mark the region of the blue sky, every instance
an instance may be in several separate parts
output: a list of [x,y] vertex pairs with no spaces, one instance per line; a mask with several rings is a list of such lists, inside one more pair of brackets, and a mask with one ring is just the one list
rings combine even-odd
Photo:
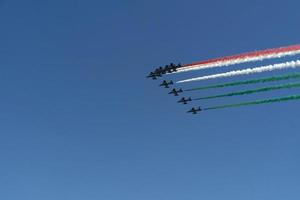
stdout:
[[[296,200],[299,196],[300,162],[298,102],[229,109],[207,112],[194,116],[184,114],[187,108],[175,104],[176,98],[166,95],[166,91],[157,87],[158,82],[146,80],[144,76],[156,66],[172,62],[187,63],[241,52],[300,43],[299,18],[299,1],[244,1],[236,0],[228,1],[205,0],[199,1],[160,0],[146,1],[128,0],[118,1],[84,0],[20,1],[0,0],[0,92],[0,198],[7,200],[67,200],[95,199],[124,200],[202,199],[259,200]],[[199,102],[205,106],[273,96],[285,94],[299,94],[299,89],[254,96]],[[175,79],[202,74],[207,72],[177,75]],[[200,92],[193,96],[202,96]]]

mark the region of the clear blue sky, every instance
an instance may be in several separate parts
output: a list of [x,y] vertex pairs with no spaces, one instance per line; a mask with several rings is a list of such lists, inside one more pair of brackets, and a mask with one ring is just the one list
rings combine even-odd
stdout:
[[[300,195],[299,180],[300,151],[299,140],[299,101],[287,103],[211,111],[195,116],[184,114],[187,108],[175,104],[176,98],[166,95],[166,91],[157,87],[158,82],[146,80],[145,75],[156,66],[174,61],[186,63],[241,52],[300,43],[300,1],[258,0],[223,0],[186,0],[121,0],[53,0],[49,1],[33,0],[0,0],[0,103],[0,199],[9,200],[120,200],[187,200],[225,200],[298,200]],[[239,97],[226,100],[204,101],[205,106],[240,101],[245,98]],[[257,95],[252,98],[261,98],[266,95]],[[299,89],[292,92],[300,94]],[[193,96],[202,96],[200,92]],[[285,93],[279,92],[273,96]]]

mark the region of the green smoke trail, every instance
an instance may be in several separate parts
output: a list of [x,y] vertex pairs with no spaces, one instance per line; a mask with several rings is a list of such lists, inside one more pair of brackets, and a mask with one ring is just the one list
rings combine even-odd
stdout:
[[282,102],[294,100],[298,100],[300,99],[300,95],[292,95],[294,96],[289,96],[280,98],[270,99],[254,101],[250,102],[246,102],[235,104],[230,104],[217,106],[205,108],[202,110],[211,110],[227,108],[237,107],[246,106],[254,105],[265,104],[271,103]]
[[243,81],[233,82],[222,84],[211,85],[207,86],[194,88],[184,90],[187,91],[203,90],[210,89],[219,88],[235,86],[252,84],[270,82],[285,80],[294,79],[300,78],[300,73],[294,73],[292,74],[291,74],[280,76],[266,77],[268,78],[255,79]]
[[192,99],[195,100],[211,99],[225,97],[236,96],[245,95],[262,92],[272,91],[274,90],[287,89],[300,87],[300,82],[296,82],[298,83],[290,83],[282,85],[273,86],[260,88],[251,90],[247,90],[238,92],[234,92],[225,94],[211,96],[198,98]]

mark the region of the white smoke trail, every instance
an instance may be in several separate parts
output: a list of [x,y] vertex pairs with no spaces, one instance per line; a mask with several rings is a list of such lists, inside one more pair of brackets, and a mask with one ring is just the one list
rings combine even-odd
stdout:
[[186,72],[189,71],[205,69],[219,67],[228,66],[232,65],[245,63],[250,62],[260,61],[268,59],[279,58],[285,57],[288,56],[294,56],[300,54],[300,50],[294,50],[292,51],[282,52],[278,52],[270,54],[261,55],[255,56],[247,56],[239,58],[232,59],[219,61],[209,63],[205,64],[191,65],[180,68],[179,67],[178,71],[174,73]]
[[223,73],[204,76],[188,79],[179,81],[176,83],[181,83],[194,81],[198,81],[212,79],[228,77],[243,75],[253,74],[258,73],[266,72],[276,70],[280,70],[289,68],[293,68],[300,67],[300,60],[295,60],[297,61],[292,61],[288,62],[275,64],[271,65],[264,66],[253,68],[249,68],[242,70],[232,71]]

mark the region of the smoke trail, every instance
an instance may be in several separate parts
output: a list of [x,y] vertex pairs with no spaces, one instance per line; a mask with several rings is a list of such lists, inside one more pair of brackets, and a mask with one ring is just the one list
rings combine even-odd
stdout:
[[271,91],[276,90],[287,89],[296,88],[300,87],[300,82],[296,83],[291,83],[282,85],[267,87],[260,88],[251,90],[247,90],[238,92],[234,92],[225,94],[211,96],[198,98],[192,99],[195,100],[213,99],[215,98],[228,97],[234,96],[247,95],[255,93]]
[[265,104],[271,103],[282,102],[294,100],[298,100],[300,99],[300,95],[292,95],[294,96],[290,96],[279,98],[271,99],[261,100],[249,102],[240,103],[236,104],[230,104],[217,106],[205,108],[202,110],[211,110],[227,108],[237,107],[246,106],[254,105]]
[[227,66],[249,62],[261,61],[267,59],[280,58],[288,56],[292,56],[300,54],[300,45],[294,45],[292,46],[282,47],[253,52],[250,52],[237,55],[222,57],[224,58],[218,58],[200,62],[189,64],[188,64],[181,68],[179,68],[177,73],[181,72],[211,68],[218,67]]
[[280,76],[276,76],[264,78],[258,79],[254,79],[250,80],[233,82],[222,84],[211,85],[202,87],[198,87],[184,90],[185,91],[189,91],[202,90],[219,88],[235,86],[252,84],[270,82],[285,80],[294,79],[300,78],[300,73],[293,73],[295,74],[291,74]]
[[249,68],[242,70],[232,71],[224,73],[217,74],[205,76],[198,77],[184,80],[179,81],[176,83],[181,83],[195,81],[207,80],[212,79],[228,77],[243,75],[253,74],[258,73],[266,72],[275,70],[279,70],[291,68],[295,68],[300,66],[300,60],[298,60],[294,61],[276,64],[253,68]]

